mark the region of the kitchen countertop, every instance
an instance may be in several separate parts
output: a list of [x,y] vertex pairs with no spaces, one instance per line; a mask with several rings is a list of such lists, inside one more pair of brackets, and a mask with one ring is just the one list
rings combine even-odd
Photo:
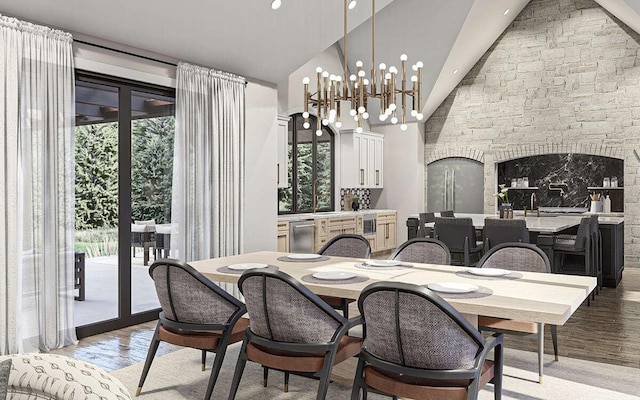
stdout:
[[[526,219],[526,225],[529,230],[544,233],[555,233],[574,226],[578,225],[583,215],[572,215],[544,216],[538,217],[529,215],[525,218],[522,216],[514,216],[515,219]],[[487,217],[493,217],[498,218],[497,214],[474,214],[456,213],[455,216],[463,218],[472,218],[474,226],[478,229],[482,229],[484,225],[484,219]],[[616,225],[624,222],[624,218],[619,217],[599,216],[598,220],[600,224],[607,225]],[[432,227],[434,223],[429,223],[425,225]]]
[[279,215],[278,218],[279,221],[293,221],[310,220],[320,218],[362,215],[376,213],[392,212],[396,212],[396,210],[384,209],[365,209],[367,210],[349,211],[333,211],[325,212],[309,213],[291,214],[287,214]]

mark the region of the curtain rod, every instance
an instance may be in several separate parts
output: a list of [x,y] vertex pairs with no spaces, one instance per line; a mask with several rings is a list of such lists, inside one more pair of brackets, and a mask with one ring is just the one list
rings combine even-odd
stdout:
[[[118,49],[98,44],[76,39],[74,38],[74,42],[75,42],[107,50],[112,51],[131,56],[139,58],[172,66],[176,67],[179,66],[175,63],[170,62],[150,57]],[[249,83],[245,78],[245,86]]]
[[150,57],[118,49],[98,44],[76,39],[74,37],[74,42],[75,42],[107,50],[117,52],[123,54],[156,62],[168,65],[177,67],[177,64],[170,62]]

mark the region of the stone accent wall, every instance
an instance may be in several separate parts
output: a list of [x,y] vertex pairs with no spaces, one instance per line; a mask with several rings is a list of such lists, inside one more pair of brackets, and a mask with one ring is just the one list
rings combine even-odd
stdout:
[[485,212],[495,211],[496,162],[532,155],[555,153],[585,153],[624,159],[625,205],[625,266],[640,266],[640,145],[640,36],[591,0],[532,0],[443,103],[426,122],[425,164],[450,156],[462,156],[485,162]]

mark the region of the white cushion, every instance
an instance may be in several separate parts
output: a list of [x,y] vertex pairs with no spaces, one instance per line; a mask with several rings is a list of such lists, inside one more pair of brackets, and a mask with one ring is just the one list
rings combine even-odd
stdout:
[[12,359],[12,365],[8,383],[7,400],[30,399],[51,399],[60,400],[93,398],[107,400],[131,400],[130,394],[121,382],[99,367],[80,360],[60,355],[44,353],[31,353],[5,356],[0,356],[0,362],[6,359]]

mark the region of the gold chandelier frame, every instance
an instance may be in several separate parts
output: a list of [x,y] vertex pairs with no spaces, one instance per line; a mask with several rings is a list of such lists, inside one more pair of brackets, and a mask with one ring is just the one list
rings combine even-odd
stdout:
[[[342,76],[323,71],[321,67],[316,67],[316,89],[313,93],[309,91],[310,80],[307,76],[303,79],[304,97],[303,127],[308,130],[310,126],[308,118],[310,107],[317,107],[317,118],[316,135],[322,135],[321,126],[334,123],[337,128],[342,127],[341,116],[341,101],[348,101],[350,105],[349,115],[357,122],[356,132],[363,132],[363,120],[370,118],[367,110],[368,100],[374,98],[380,101],[380,113],[379,118],[382,122],[389,119],[392,124],[400,123],[401,130],[407,130],[407,98],[411,96],[412,104],[411,115],[418,120],[422,120],[423,116],[420,109],[422,104],[422,73],[423,63],[419,61],[411,67],[416,74],[410,78],[412,87],[408,87],[407,77],[407,57],[405,53],[400,57],[401,65],[400,72],[394,65],[387,68],[386,64],[381,63],[376,72],[375,63],[375,0],[371,1],[372,7],[371,56],[372,62],[369,80],[366,76],[362,61],[356,61],[357,72],[348,76],[347,20],[348,8],[348,0],[344,0],[344,30],[343,34],[344,50],[344,70]],[[396,102],[399,95],[401,100],[400,109]],[[398,74],[401,78],[401,85],[397,86]],[[400,111],[400,122],[397,115]]]

